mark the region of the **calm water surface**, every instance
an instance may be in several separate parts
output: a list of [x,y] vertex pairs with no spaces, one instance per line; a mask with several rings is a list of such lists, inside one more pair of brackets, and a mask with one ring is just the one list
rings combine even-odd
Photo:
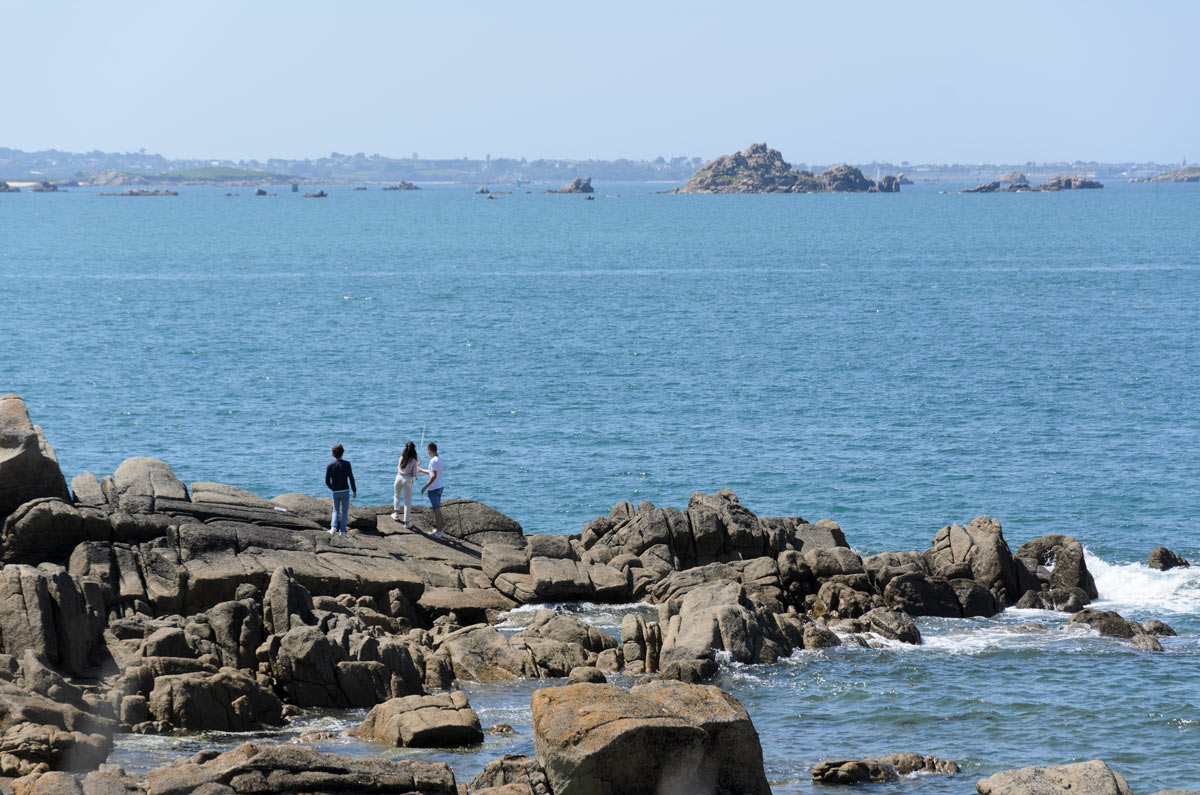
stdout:
[[[746,704],[759,730],[776,792],[809,792],[808,769],[821,759],[908,749],[956,759],[965,769],[958,779],[920,777],[871,792],[964,792],[978,776],[1016,765],[1104,758],[1127,775],[1136,791],[1200,785],[1200,570],[1153,573],[1143,563],[1154,545],[1200,559],[1194,516],[1200,465],[1200,189],[1191,185],[1119,185],[1077,193],[961,196],[920,184],[894,196],[651,196],[663,186],[600,184],[597,199],[517,193],[488,202],[462,186],[389,193],[334,187],[325,201],[188,187],[174,198],[101,198],[93,192],[0,195],[0,390],[20,393],[58,451],[65,472],[109,473],[127,456],[165,458],[183,479],[231,482],[267,496],[292,490],[319,494],[329,444],[342,441],[355,467],[363,503],[388,502],[395,459],[406,440],[436,439],[449,465],[447,495],[488,501],[536,532],[572,532],[622,499],[684,507],[691,492],[731,487],[755,512],[836,519],[860,553],[925,548],[939,526],[985,513],[1001,518],[1011,547],[1048,532],[1073,533],[1086,545],[1104,603],[1131,618],[1162,618],[1180,630],[1163,655],[1146,655],[1109,639],[1064,632],[1062,615],[1012,612],[988,621],[923,620],[925,647],[804,653],[777,666],[724,669],[720,682]],[[484,722],[511,722],[517,736],[489,739],[482,751],[417,753],[451,762],[462,781],[502,752],[531,750],[527,699],[537,683],[467,687]],[[139,770],[193,749],[241,737],[123,738],[113,759]],[[326,745],[355,753],[407,754],[337,738]],[[300,728],[343,726],[360,714],[319,715]],[[596,609],[584,615],[615,630],[620,617]],[[1030,621],[1047,625],[1047,633],[1013,628]]]

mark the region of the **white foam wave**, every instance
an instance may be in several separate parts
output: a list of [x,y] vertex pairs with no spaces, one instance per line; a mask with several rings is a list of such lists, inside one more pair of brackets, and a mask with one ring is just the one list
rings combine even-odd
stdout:
[[540,610],[550,610],[570,615],[584,622],[601,628],[608,627],[619,627],[623,616],[630,613],[657,613],[657,606],[646,602],[612,604],[589,602],[579,602],[547,603],[522,605],[511,609],[502,613],[496,627],[501,630],[526,628]]
[[1095,580],[1099,597],[1092,606],[1101,609],[1136,612],[1183,614],[1200,614],[1200,567],[1196,566],[1160,571],[1152,569],[1140,562],[1117,564],[1108,563],[1085,549],[1086,563]]

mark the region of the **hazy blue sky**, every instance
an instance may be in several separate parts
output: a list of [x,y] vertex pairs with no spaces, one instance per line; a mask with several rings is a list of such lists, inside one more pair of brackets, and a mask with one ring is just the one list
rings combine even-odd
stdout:
[[764,139],[794,162],[1102,160],[1199,159],[1200,2],[787,2],[421,2],[15,2],[0,0],[4,31],[0,87],[0,145],[26,149],[133,151],[142,148],[170,156],[231,158],[314,157],[334,151],[431,156],[602,157],[715,156]]

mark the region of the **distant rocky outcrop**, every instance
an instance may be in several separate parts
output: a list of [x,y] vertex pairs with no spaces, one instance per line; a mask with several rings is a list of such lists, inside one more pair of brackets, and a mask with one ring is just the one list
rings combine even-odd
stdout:
[[903,186],[908,185],[912,185],[914,184],[913,180],[903,173],[896,174],[896,177],[899,185]]
[[268,195],[267,191],[261,188],[256,188],[253,193],[253,196],[264,196]]
[[785,161],[778,150],[771,149],[764,143],[757,143],[740,152],[719,157],[702,166],[683,186],[667,192],[681,194],[744,193],[882,192],[899,192],[900,181],[897,177],[889,176],[877,183],[863,176],[860,170],[846,164],[836,165],[817,175],[810,171],[796,171]]
[[318,191],[303,194],[303,198],[324,198],[328,197],[327,192],[322,189],[316,190]]
[[388,191],[404,191],[421,190],[421,188],[413,183],[408,181],[402,181],[393,185],[384,186],[381,190]]
[[589,194],[594,193],[594,189],[591,183],[591,177],[585,178],[576,178],[561,187],[557,190],[551,192],[562,194]]
[[1103,188],[1103,184],[1098,181],[1078,176],[1058,176],[1037,186],[1035,190],[1054,192],[1052,191],[1086,189],[1099,189]]
[[0,179],[0,193],[13,193],[20,192],[20,188],[15,187],[4,181]]
[[[1054,178],[1036,186],[1031,186],[1027,181],[1025,175],[1017,171],[1013,171],[998,180],[980,184],[972,188],[962,189],[959,193],[1033,192],[1055,192],[1063,190],[1086,189],[1096,189],[1103,188],[1102,183],[1082,177],[1074,176],[1062,176]],[[1001,185],[1005,182],[1010,183],[1006,186]]]
[[30,192],[58,192],[59,190],[58,186],[45,180],[34,182],[30,187]]
[[1200,182],[1200,167],[1194,166],[1188,166],[1177,170],[1158,175],[1147,180],[1149,182]]
[[153,189],[131,188],[118,193],[101,192],[100,196],[179,196],[178,192],[166,189]]

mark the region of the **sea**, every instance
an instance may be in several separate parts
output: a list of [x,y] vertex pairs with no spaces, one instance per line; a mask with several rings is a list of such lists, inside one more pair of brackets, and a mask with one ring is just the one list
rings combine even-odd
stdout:
[[[811,793],[814,763],[907,750],[955,760],[958,777],[923,775],[861,789],[873,793],[962,793],[999,769],[1103,758],[1140,792],[1200,786],[1200,565],[1159,573],[1146,566],[1151,549],[1162,544],[1200,564],[1200,185],[1123,184],[1063,193],[957,195],[960,185],[921,183],[887,194],[663,196],[671,184],[598,182],[594,200],[506,186],[490,200],[467,185],[431,185],[409,192],[329,186],[323,200],[277,188],[258,198],[247,188],[181,187],[176,197],[100,197],[98,189],[0,195],[0,392],[18,392],[56,450],[65,475],[111,473],[126,456],[159,456],[184,480],[229,482],[267,497],[286,492],[321,494],[330,444],[342,443],[357,475],[360,505],[390,502],[395,463],[405,441],[437,441],[447,466],[446,496],[484,501],[518,520],[527,532],[573,533],[621,500],[685,508],[691,494],[729,488],[755,513],[836,520],[858,553],[927,549],[938,528],[985,514],[1000,519],[1010,548],[1049,532],[1081,540],[1104,607],[1132,619],[1163,619],[1178,632],[1158,655],[1088,631],[1067,631],[1065,614],[1010,609],[992,619],[919,619],[924,645],[802,651],[772,666],[723,665],[716,682],[745,704],[760,735],[768,778],[775,793]],[[532,753],[529,695],[546,681],[464,686],[485,727],[503,721],[517,730],[467,750],[390,749],[339,736],[363,711],[323,712],[255,738],[310,742],[343,753],[449,761],[461,784],[502,753]],[[110,760],[141,772],[204,748],[235,746],[246,735],[120,736]],[[555,605],[615,634],[626,611],[654,612],[651,606]],[[530,622],[532,608],[506,615],[507,631]]]

